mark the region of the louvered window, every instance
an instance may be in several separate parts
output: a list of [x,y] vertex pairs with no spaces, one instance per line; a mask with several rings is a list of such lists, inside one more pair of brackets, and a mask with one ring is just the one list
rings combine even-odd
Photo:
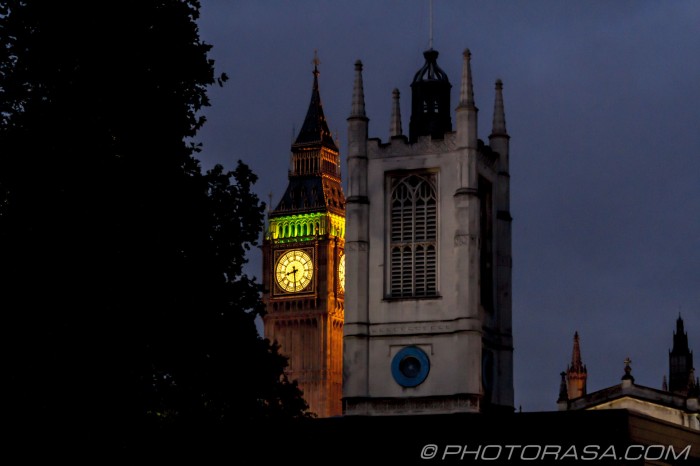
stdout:
[[412,174],[407,176],[391,177],[390,218],[390,279],[389,293],[392,298],[437,296],[437,198],[434,174]]

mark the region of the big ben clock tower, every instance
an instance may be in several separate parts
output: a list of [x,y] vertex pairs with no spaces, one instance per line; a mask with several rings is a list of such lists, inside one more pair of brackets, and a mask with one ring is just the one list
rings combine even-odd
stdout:
[[267,312],[264,318],[264,336],[279,344],[281,353],[289,357],[288,376],[291,380],[297,380],[311,411],[322,418],[341,414],[344,301],[344,269],[345,199],[341,184],[339,151],[325,120],[318,87],[318,59],[314,58],[312,97],[303,125],[291,147],[292,158],[287,189],[275,209],[270,212],[263,245],[263,297]]

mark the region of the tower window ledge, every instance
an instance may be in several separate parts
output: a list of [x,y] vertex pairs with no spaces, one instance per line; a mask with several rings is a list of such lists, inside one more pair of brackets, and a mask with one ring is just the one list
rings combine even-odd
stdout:
[[442,299],[442,295],[436,294],[435,295],[419,296],[400,296],[402,297],[385,296],[382,300],[386,302],[405,301],[428,300]]

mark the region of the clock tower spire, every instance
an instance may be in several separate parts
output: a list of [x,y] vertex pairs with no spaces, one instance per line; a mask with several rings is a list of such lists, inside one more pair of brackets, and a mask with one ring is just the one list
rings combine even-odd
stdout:
[[344,306],[344,270],[345,198],[341,183],[340,160],[339,150],[330,131],[324,114],[319,91],[319,60],[315,53],[311,99],[303,124],[291,147],[291,163],[287,187],[277,206],[269,214],[263,245],[263,298],[267,312],[263,320],[265,337],[279,344],[281,353],[289,357],[288,376],[291,380],[297,380],[311,411],[321,418],[341,414],[342,378],[342,349]]

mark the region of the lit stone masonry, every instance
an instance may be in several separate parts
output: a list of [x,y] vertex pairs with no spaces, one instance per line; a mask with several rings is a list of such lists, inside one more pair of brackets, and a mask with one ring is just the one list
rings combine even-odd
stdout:
[[311,241],[317,236],[322,236],[329,235],[335,237],[344,238],[345,234],[345,219],[343,216],[330,213],[318,213],[311,213],[292,215],[286,215],[270,218],[267,234],[267,238],[278,242]]
[[501,80],[496,81],[493,123],[488,146],[477,137],[477,110],[474,100],[469,50],[464,53],[458,105],[452,118],[449,77],[437,64],[438,52],[432,49],[424,52],[425,62],[413,77],[409,135],[403,135],[398,89],[386,101],[391,114],[388,142],[368,137],[369,120],[365,111],[362,62],[355,63],[355,80],[348,126],[348,182],[346,248],[346,300],[344,334],[343,399],[345,415],[435,414],[439,413],[513,411],[513,363],[511,281],[512,276],[509,153],[509,137],[506,130]]

